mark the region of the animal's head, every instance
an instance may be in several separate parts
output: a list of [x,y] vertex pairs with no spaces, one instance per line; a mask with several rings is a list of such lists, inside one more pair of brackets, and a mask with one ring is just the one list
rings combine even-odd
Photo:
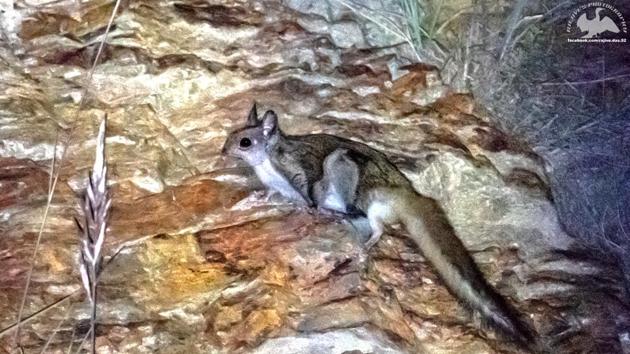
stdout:
[[252,166],[262,163],[267,157],[267,148],[276,143],[279,137],[280,131],[278,127],[278,119],[276,113],[270,110],[265,113],[261,119],[258,118],[255,102],[247,118],[247,121],[245,126],[232,132],[227,138],[222,150],[222,154],[242,159]]

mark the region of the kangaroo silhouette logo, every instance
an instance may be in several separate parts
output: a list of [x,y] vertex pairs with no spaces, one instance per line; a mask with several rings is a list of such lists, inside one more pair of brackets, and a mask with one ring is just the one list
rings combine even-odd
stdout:
[[567,40],[570,42],[616,42],[625,43],[627,40],[627,27],[625,19],[619,10],[613,6],[604,2],[598,1],[584,4],[578,7],[572,12],[567,25],[566,31],[570,36]]

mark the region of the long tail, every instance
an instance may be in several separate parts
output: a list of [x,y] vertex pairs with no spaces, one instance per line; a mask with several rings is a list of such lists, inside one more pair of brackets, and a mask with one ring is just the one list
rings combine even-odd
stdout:
[[475,317],[481,318],[484,323],[491,327],[503,337],[516,341],[520,346],[533,351],[540,351],[537,336],[532,327],[522,320],[518,312],[511,306],[488,284],[472,258],[461,241],[456,235],[443,210],[433,199],[427,198],[415,193],[405,191],[402,195],[395,192],[392,196],[394,210],[409,233],[424,255],[433,265],[451,292],[470,309]]

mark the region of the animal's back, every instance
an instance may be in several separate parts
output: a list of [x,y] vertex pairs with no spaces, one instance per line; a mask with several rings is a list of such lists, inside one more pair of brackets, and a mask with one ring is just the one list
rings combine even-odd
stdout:
[[348,150],[347,155],[360,166],[359,170],[361,182],[357,191],[358,195],[364,194],[369,189],[376,187],[396,187],[411,188],[411,184],[407,179],[387,157],[386,155],[381,152],[374,149],[363,143],[327,134],[310,134],[312,135],[291,136],[287,137],[289,142],[301,147],[301,160],[306,164],[310,163],[314,156],[318,162],[318,166],[310,166],[311,169],[309,179],[313,183],[322,178],[322,166],[325,158],[339,148]]

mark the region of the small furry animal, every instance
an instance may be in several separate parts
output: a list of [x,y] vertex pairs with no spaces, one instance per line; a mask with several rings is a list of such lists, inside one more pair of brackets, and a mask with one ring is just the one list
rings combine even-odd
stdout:
[[287,135],[279,128],[277,115],[269,109],[260,120],[254,103],[245,126],[229,134],[222,150],[223,154],[242,159],[250,165],[264,185],[290,199],[311,206],[316,206],[342,213],[366,216],[371,229],[371,235],[366,245],[368,248],[377,243],[384,231],[384,226],[396,223],[402,223],[419,248],[435,268],[451,292],[478,318],[495,329],[498,333],[526,348],[536,348],[537,338],[534,331],[520,316],[487,282],[455,232],[442,209],[435,200],[421,195],[414,190],[411,183],[384,154],[362,143],[327,134]]

